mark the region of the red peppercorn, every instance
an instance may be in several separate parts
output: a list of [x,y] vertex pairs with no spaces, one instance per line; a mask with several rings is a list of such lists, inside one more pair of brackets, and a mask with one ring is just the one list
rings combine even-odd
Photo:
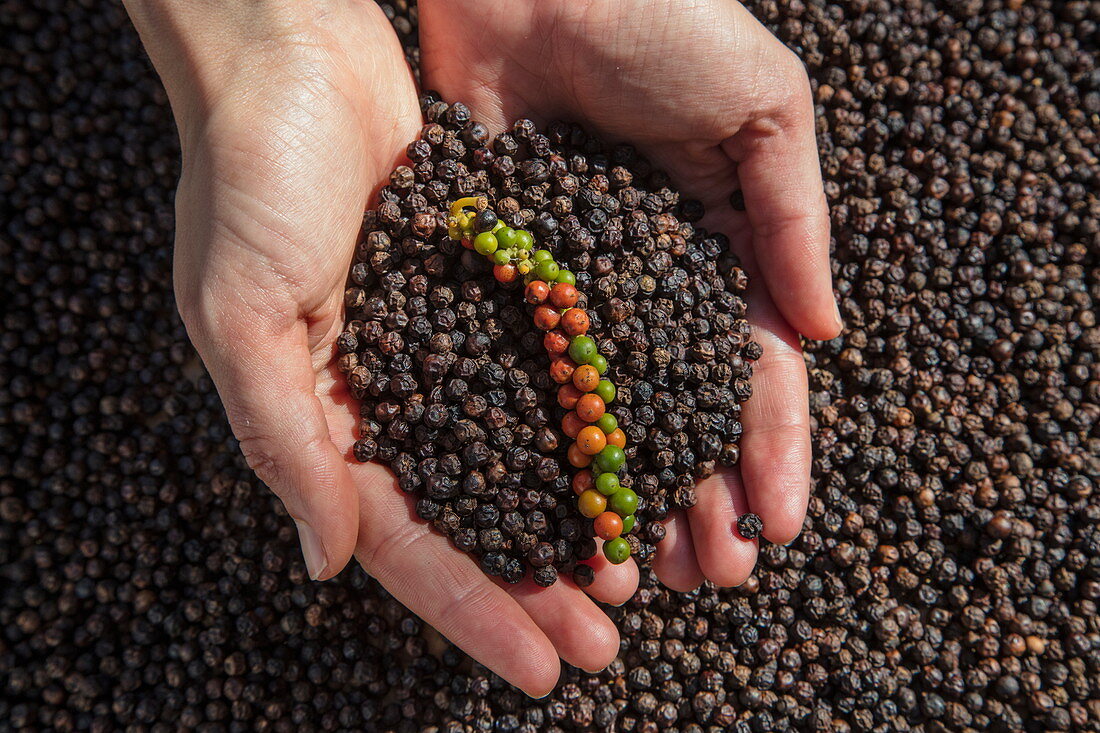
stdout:
[[579,367],[573,372],[572,377],[573,384],[580,392],[590,392],[595,389],[600,380],[600,376],[596,368],[590,365],[584,365]]
[[563,354],[567,351],[570,343],[569,337],[565,333],[560,330],[553,330],[547,332],[544,338],[543,343],[544,347],[552,357]]
[[558,384],[564,385],[570,382],[576,369],[576,365],[570,358],[557,358],[551,363],[550,370],[551,378]]
[[589,466],[593,460],[593,456],[585,453],[581,450],[577,443],[573,443],[567,451],[567,458],[572,466],[579,468],[583,468]]
[[525,299],[527,303],[534,305],[540,305],[546,301],[551,291],[547,283],[540,280],[534,280],[529,283],[525,290]]
[[533,319],[535,324],[540,330],[549,331],[557,327],[561,319],[561,315],[555,310],[549,306],[541,305],[535,308]]
[[560,406],[568,410],[574,409],[577,402],[583,393],[579,390],[571,383],[563,385],[558,389],[557,400]]
[[623,522],[621,517],[613,511],[604,511],[595,518],[593,524],[593,528],[598,537],[606,541],[614,539],[622,534],[623,528]]
[[499,282],[506,283],[510,283],[516,280],[518,272],[516,266],[512,264],[505,264],[503,265],[496,265],[493,269],[494,276]]
[[572,487],[575,493],[579,495],[585,491],[594,488],[594,477],[593,472],[589,469],[585,469],[575,473],[572,483]]
[[580,418],[575,411],[570,411],[563,417],[562,424],[562,431],[569,437],[575,439],[581,430],[588,424]]
[[592,456],[596,455],[606,447],[607,443],[607,438],[601,429],[593,425],[589,425],[581,430],[577,437],[576,442],[581,452],[587,455]]
[[617,428],[606,436],[606,441],[608,445],[613,445],[618,447],[621,449],[625,448],[626,442],[626,437],[624,431],[621,429]]
[[590,325],[590,320],[587,314],[583,309],[577,308],[570,308],[560,319],[562,329],[571,336],[578,336],[586,333]]
[[606,407],[604,401],[597,395],[593,393],[588,393],[579,399],[576,408],[576,413],[578,417],[586,423],[590,423],[596,421],[604,414]]
[[575,286],[565,283],[558,283],[551,289],[549,297],[552,304],[557,308],[564,309],[573,307],[579,301],[579,293]]

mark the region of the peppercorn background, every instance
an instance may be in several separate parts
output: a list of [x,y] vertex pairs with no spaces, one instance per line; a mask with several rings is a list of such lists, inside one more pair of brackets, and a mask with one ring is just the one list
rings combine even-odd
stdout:
[[[814,83],[823,166],[833,219],[834,275],[847,330],[834,342],[806,344],[814,422],[815,486],[804,531],[790,547],[765,546],[755,575],[740,589],[669,593],[645,575],[635,600],[611,612],[624,635],[620,658],[596,676],[570,669],[549,699],[530,701],[444,643],[356,569],[324,584],[307,584],[291,522],[238,456],[215,392],[188,344],[170,295],[170,248],[178,150],[166,99],[120,6],[92,1],[0,4],[0,279],[5,283],[0,371],[0,729],[268,730],[564,730],[613,727],[625,730],[1097,730],[1100,726],[1100,502],[1097,498],[1100,332],[1096,327],[1100,87],[1096,2],[751,2],[748,7],[806,61]],[[390,7],[415,60],[415,8]]]

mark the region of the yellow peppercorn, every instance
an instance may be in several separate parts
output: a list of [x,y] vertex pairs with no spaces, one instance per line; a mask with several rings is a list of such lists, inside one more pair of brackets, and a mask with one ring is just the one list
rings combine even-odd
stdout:
[[605,511],[607,506],[607,498],[594,489],[590,489],[583,492],[578,499],[578,507],[580,512],[587,518],[593,519]]

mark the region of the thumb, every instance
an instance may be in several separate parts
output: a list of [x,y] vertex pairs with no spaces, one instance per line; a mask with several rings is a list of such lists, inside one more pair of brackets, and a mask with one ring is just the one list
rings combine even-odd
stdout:
[[226,298],[208,293],[201,299],[202,303],[181,308],[188,331],[211,374],[245,458],[258,477],[278,495],[295,522],[309,576],[314,580],[331,578],[349,561],[355,546],[358,524],[358,498],[346,460],[332,442],[323,408],[316,394],[316,376],[309,352],[306,322],[293,317],[282,320],[263,317],[236,295]]

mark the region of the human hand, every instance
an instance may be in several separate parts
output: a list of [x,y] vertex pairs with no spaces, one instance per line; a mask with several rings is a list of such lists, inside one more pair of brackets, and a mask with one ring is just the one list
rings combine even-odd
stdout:
[[[421,125],[415,88],[393,32],[375,3],[164,3],[130,0],[127,7],[165,84],[179,128],[184,163],[177,198],[175,285],[179,309],[192,339],[214,379],[248,464],[280,497],[296,523],[311,579],[335,576],[352,555],[397,598],[463,649],[531,695],[547,694],[559,676],[559,657],[588,670],[605,667],[618,652],[617,630],[581,590],[567,580],[541,591],[530,582],[502,588],[487,578],[472,559],[416,518],[411,501],[382,466],[348,461],[358,418],[343,376],[332,366],[335,340],[342,330],[345,282],[367,200],[382,185]],[[610,603],[627,600],[637,583],[636,568],[602,567],[588,593]]]
[[[842,326],[830,285],[827,213],[818,164],[810,87],[801,63],[738,3],[712,0],[673,6],[659,0],[524,0],[515,2],[420,0],[422,80],[446,98],[466,100],[479,120],[496,133],[518,116],[582,122],[607,139],[631,141],[687,193],[703,201],[709,212],[702,225],[726,233],[750,276],[749,319],[765,353],[754,369],[754,397],[744,406],[741,463],[699,483],[695,508],[672,513],[654,565],[660,579],[674,589],[687,590],[707,578],[720,585],[739,585],[755,567],[758,544],[741,540],[733,526],[736,517],[750,510],[762,515],[768,540],[786,544],[800,532],[808,498],[810,471],[808,389],[797,333],[816,339],[835,338]],[[742,192],[746,211],[734,210],[729,198],[736,189]]]

